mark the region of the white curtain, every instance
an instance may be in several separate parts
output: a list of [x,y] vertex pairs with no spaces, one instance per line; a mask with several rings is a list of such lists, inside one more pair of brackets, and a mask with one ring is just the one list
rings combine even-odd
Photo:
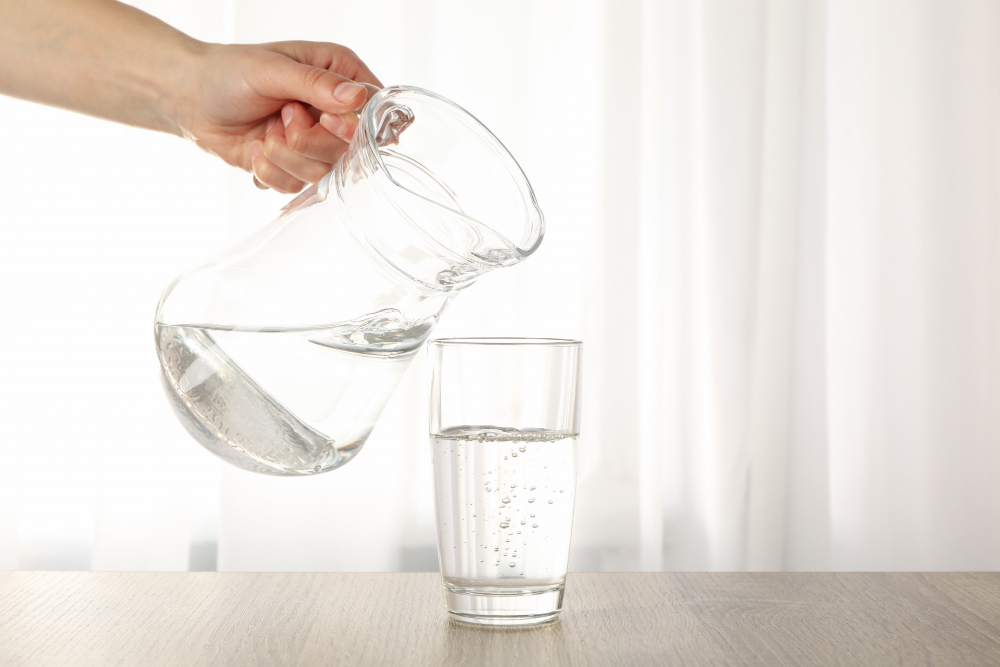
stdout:
[[[541,251],[521,266],[486,277],[454,302],[434,335],[532,335],[578,337],[585,341],[585,395],[580,474],[571,565],[576,570],[709,570],[1000,569],[1000,240],[1000,5],[990,0],[584,1],[547,3],[230,1],[135,3],[202,39],[254,42],[296,38],[335,41],[352,47],[385,82],[426,86],[464,105],[505,141],[532,181],[549,226]],[[275,479],[245,473],[212,460],[176,425],[157,384],[149,321],[159,292],[175,274],[272,217],[284,198],[254,190],[249,179],[176,140],[0,99],[8,129],[0,171],[0,301],[3,305],[0,368],[0,567],[87,569],[359,570],[436,569],[436,559],[426,414],[427,369],[418,357],[358,459],[342,469],[311,479]]]

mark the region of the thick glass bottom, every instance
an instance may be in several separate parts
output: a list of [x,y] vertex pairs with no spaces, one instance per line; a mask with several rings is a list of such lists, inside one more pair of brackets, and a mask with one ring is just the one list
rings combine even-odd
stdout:
[[448,612],[453,619],[464,623],[499,626],[520,626],[540,624],[556,620],[561,611],[563,596],[563,584],[535,589],[530,587],[508,590],[486,587],[466,588],[445,582],[445,599]]

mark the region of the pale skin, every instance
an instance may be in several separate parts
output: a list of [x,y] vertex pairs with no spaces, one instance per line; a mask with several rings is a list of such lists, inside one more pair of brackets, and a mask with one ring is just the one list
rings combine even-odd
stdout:
[[252,45],[225,45],[200,42],[135,8],[110,0],[0,0],[0,94],[58,107],[133,126],[175,134],[188,139],[229,164],[252,173],[258,186],[293,194],[328,173],[343,154],[358,125],[357,112],[381,83],[352,51],[337,44],[297,41]]

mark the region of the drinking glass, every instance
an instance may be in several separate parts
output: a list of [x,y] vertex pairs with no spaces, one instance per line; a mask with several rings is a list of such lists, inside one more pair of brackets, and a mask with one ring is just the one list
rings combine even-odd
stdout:
[[434,340],[428,344],[433,366],[430,414],[439,556],[448,613],[459,621],[492,625],[527,625],[554,620],[561,611],[571,534],[576,478],[576,451],[579,428],[579,369],[582,342],[573,340],[517,338],[455,338]]

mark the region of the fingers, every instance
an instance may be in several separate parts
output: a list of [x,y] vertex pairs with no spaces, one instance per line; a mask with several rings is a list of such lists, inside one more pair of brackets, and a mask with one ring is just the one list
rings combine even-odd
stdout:
[[254,181],[258,188],[263,186],[285,194],[291,194],[299,192],[305,184],[275,165],[264,153],[264,140],[257,139],[252,142],[249,147],[251,158],[251,164],[254,177]]
[[284,143],[289,151],[303,157],[322,162],[331,165],[336,163],[344,153],[357,125],[357,117],[352,113],[340,115],[328,114],[337,121],[322,121],[322,115],[318,124],[311,113],[295,102],[284,105],[281,114],[283,126],[278,133],[273,129],[271,134],[284,137]]
[[297,41],[286,41],[267,45],[267,47],[285,55],[301,63],[332,71],[349,79],[374,85],[382,89],[383,85],[362,60],[351,50],[338,44],[319,42]]
[[331,170],[333,166],[347,148],[347,144],[328,133],[322,126],[315,124],[312,118],[300,105],[292,103],[282,108],[281,121],[270,123],[264,140],[263,151],[268,160],[274,165],[300,182],[313,183],[319,180]]
[[288,103],[282,109],[280,120],[274,116],[267,121],[264,139],[251,143],[252,168],[256,183],[283,193],[292,193],[300,191],[304,184],[317,182],[330,171],[347,149],[350,140],[357,128],[358,120],[354,114],[339,115],[323,113],[318,124],[311,113],[298,103]]
[[352,114],[346,114],[338,115],[324,112],[319,119],[319,124],[331,135],[345,142],[349,142],[355,133],[359,123],[358,115]]
[[256,83],[259,93],[277,99],[299,100],[326,112],[338,114],[355,111],[365,104],[368,98],[368,91],[364,84],[352,80],[344,76],[323,68],[300,63],[288,57],[275,59],[274,66],[260,71]]
[[[373,85],[378,89],[384,87],[380,81],[354,52],[344,47],[340,47],[334,53],[327,68],[353,80]],[[316,49],[320,50],[324,47],[331,46],[340,46],[320,43],[314,43]]]

